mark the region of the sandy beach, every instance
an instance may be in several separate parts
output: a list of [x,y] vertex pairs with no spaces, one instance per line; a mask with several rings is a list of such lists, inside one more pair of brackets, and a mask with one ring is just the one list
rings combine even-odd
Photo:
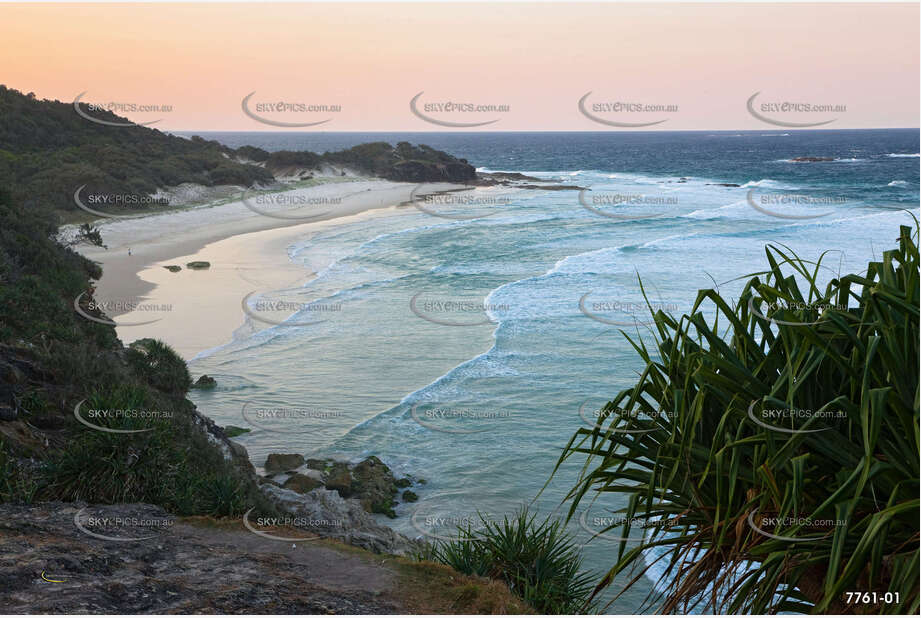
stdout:
[[[187,359],[230,340],[234,330],[244,325],[243,299],[252,293],[300,287],[315,275],[309,269],[288,260],[287,247],[305,235],[356,217],[367,216],[371,210],[397,207],[411,199],[411,195],[461,189],[460,185],[446,183],[419,185],[374,179],[335,182],[265,194],[244,193],[241,200],[137,218],[103,220],[97,223],[107,248],[84,245],[77,247],[81,254],[101,264],[104,271],[94,295],[126,344],[143,337],[161,338]],[[209,261],[210,268],[199,270],[188,268],[188,262]],[[283,320],[286,314],[282,309],[273,319]],[[178,273],[168,270],[165,266],[180,266]]]

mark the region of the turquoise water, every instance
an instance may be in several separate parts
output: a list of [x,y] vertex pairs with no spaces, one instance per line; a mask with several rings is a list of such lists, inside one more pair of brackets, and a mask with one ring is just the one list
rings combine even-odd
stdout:
[[[343,134],[222,134],[209,136],[233,145],[327,150],[375,139],[421,141],[467,158],[482,170],[515,170],[570,185],[591,188],[589,192],[480,189],[475,204],[437,206],[438,217],[408,205],[313,233],[290,246],[288,259],[319,275],[301,289],[263,293],[312,306],[292,316],[283,326],[246,319],[227,344],[198,356],[191,364],[193,373],[215,375],[220,386],[213,393],[195,393],[195,403],[217,423],[255,427],[240,439],[258,466],[271,451],[357,458],[375,454],[400,472],[427,479],[416,504],[398,506],[396,520],[382,520],[409,536],[441,537],[480,512],[497,519],[534,500],[549,478],[561,450],[576,429],[589,424],[592,412],[618,391],[633,384],[641,364],[619,329],[647,337],[639,275],[652,302],[678,313],[689,310],[698,289],[715,285],[731,296],[744,284],[734,278],[763,269],[766,243],[784,243],[809,260],[828,250],[826,277],[864,269],[867,261],[893,245],[899,225],[912,222],[904,208],[918,209],[918,131],[764,132],[732,134],[439,134],[420,137]],[[558,510],[581,462],[563,467],[533,505],[544,515]],[[586,566],[597,571],[611,566],[618,541],[598,537],[585,546]],[[624,505],[609,497],[570,529],[586,542],[597,516]],[[654,568],[649,582],[615,603],[610,611],[633,613],[657,576]],[[287,417],[250,422],[259,407],[293,410]],[[819,163],[789,163],[794,156],[829,156],[836,160]],[[473,220],[444,217],[487,215]]]

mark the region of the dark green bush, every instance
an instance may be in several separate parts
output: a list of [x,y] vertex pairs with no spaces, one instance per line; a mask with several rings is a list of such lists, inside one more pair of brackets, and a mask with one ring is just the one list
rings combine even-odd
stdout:
[[154,339],[141,339],[130,344],[126,354],[127,361],[137,374],[147,381],[152,386],[167,393],[184,394],[191,388],[192,380],[185,362],[169,345]]
[[481,516],[482,525],[478,530],[471,527],[459,528],[458,540],[437,543],[420,557],[448,565],[462,573],[487,577],[504,581],[510,590],[542,614],[565,614],[586,613],[594,607],[589,601],[592,588],[593,575],[582,572],[580,549],[563,529],[560,521],[547,519],[539,522],[524,509],[512,517],[506,516],[502,522],[495,522]]

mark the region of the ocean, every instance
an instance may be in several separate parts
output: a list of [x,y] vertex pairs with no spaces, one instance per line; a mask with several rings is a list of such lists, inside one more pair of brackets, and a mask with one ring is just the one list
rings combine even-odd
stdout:
[[[417,488],[419,502],[397,506],[398,519],[380,519],[410,537],[442,538],[479,514],[497,520],[527,504],[541,516],[564,516],[570,503],[562,503],[583,462],[572,459],[550,478],[562,450],[577,427],[590,427],[593,412],[636,379],[642,363],[621,331],[652,343],[644,299],[677,315],[690,310],[698,289],[715,287],[731,299],[744,285],[743,276],[766,268],[765,245],[785,245],[809,261],[826,252],[822,278],[864,270],[868,261],[895,245],[899,225],[912,225],[919,203],[919,135],[917,130],[765,131],[735,132],[477,133],[201,133],[235,148],[247,144],[270,150],[336,150],[371,141],[423,143],[466,159],[481,171],[513,171],[588,190],[546,191],[497,187],[478,189],[469,202],[445,200],[385,209],[315,231],[288,247],[288,259],[318,276],[305,285],[285,290],[255,288],[261,295],[295,301],[304,308],[279,325],[246,318],[226,344],[198,355],[189,365],[193,373],[216,376],[218,389],[191,395],[200,409],[217,422],[254,429],[239,438],[258,467],[271,451],[357,460],[375,454],[399,472],[427,480]],[[572,519],[569,529],[584,544],[585,568],[600,572],[613,566],[619,542],[615,532],[592,538],[604,516],[624,503],[607,496]],[[643,583],[608,609],[622,613],[634,613],[662,572],[654,565]],[[282,410],[273,418],[256,418],[258,409]],[[818,161],[790,162],[797,157],[815,157]]]

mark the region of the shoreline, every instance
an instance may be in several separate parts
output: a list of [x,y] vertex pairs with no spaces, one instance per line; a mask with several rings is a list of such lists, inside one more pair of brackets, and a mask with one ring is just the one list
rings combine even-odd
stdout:
[[[245,320],[240,300],[253,291],[303,286],[315,274],[288,259],[286,248],[294,241],[313,231],[368,215],[370,211],[394,208],[409,201],[418,184],[371,179],[328,183],[249,195],[241,200],[201,206],[136,218],[107,221],[97,224],[108,249],[84,244],[75,248],[80,254],[100,264],[104,272],[97,282],[94,295],[107,317],[115,323],[119,338],[126,342],[150,336],[165,341],[188,361],[200,353],[227,343]],[[471,188],[451,183],[424,183],[425,194]],[[272,210],[254,205],[258,200],[300,203],[305,206]],[[202,270],[188,269],[187,262],[208,261],[212,266]],[[182,267],[177,273],[165,269],[168,264]]]

